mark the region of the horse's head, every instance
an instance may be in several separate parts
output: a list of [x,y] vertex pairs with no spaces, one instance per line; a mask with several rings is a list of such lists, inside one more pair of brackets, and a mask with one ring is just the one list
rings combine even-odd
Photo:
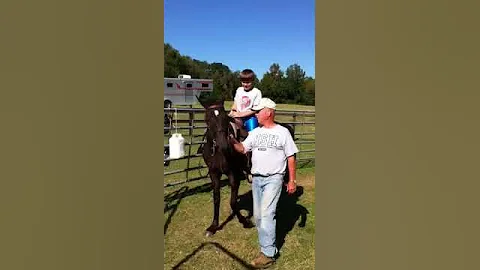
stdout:
[[228,135],[233,132],[232,128],[230,124],[231,118],[227,114],[224,107],[224,99],[214,100],[203,100],[199,99],[199,101],[205,109],[205,121],[207,125],[207,143],[213,143],[213,147],[219,149],[223,152],[228,151],[229,145]]

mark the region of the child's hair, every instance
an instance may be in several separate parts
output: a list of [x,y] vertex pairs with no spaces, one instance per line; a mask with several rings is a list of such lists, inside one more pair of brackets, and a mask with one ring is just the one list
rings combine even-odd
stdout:
[[245,70],[241,71],[239,76],[241,81],[254,81],[255,77],[255,73],[250,69],[243,69]]

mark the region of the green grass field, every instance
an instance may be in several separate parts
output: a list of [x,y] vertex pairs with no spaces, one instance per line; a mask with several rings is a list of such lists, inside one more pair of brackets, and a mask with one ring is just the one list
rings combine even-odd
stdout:
[[[201,157],[195,157],[188,159],[172,160],[169,165],[164,168],[166,173],[181,170],[185,168],[198,168],[191,171],[172,174],[165,176],[164,180],[166,184],[171,184],[193,180],[206,176],[208,171],[204,168],[199,168],[205,164]],[[315,153],[313,151],[309,152],[302,152],[302,150],[307,151],[314,149],[314,134],[309,135],[296,135],[296,137],[301,143],[297,144],[300,152],[297,158],[313,158]],[[182,134],[186,142],[198,142],[203,140],[202,136],[204,133],[204,129],[194,129],[193,136],[189,136],[189,129],[178,129],[177,132]],[[316,117],[312,116],[304,116],[300,115],[293,121],[292,116],[286,115],[277,115],[276,120],[280,122],[314,122]],[[310,106],[286,104],[277,104],[278,111],[289,110],[314,111],[315,106]],[[304,133],[315,133],[315,126],[311,124],[300,125],[295,126],[295,134]],[[192,145],[191,147],[185,144],[185,155],[195,155],[200,145]],[[195,126],[205,126],[203,113],[196,113],[194,116],[195,122]],[[189,120],[189,114],[179,112],[176,119],[183,120]],[[307,160],[305,161],[299,161],[299,167],[310,166],[314,160]],[[164,144],[167,145],[171,134],[166,134],[164,140]],[[232,103],[230,100],[225,103],[225,108],[230,108]],[[178,123],[178,127],[188,126],[188,123]],[[201,105],[196,105],[192,108],[201,108]],[[301,141],[308,141],[306,144]],[[175,128],[172,133],[176,132]],[[173,124],[175,125],[175,120]]]
[[[205,237],[205,229],[210,225],[213,215],[213,200],[209,182],[199,185],[194,185],[190,183],[186,185],[166,188],[165,193],[165,210],[164,215],[166,223],[164,228],[165,236],[164,269],[249,269],[249,264],[259,251],[256,228],[243,228],[236,218],[227,221],[230,211],[229,201],[230,195],[230,189],[227,185],[221,189],[220,223],[226,223],[223,228],[211,237]],[[298,169],[297,176],[299,189],[303,190],[303,194],[297,197],[283,194],[280,200],[277,215],[277,232],[279,236],[280,250],[280,256],[275,265],[270,269],[315,269],[315,240],[315,210],[314,197],[315,191],[314,168]],[[250,185],[243,180],[239,191],[242,214],[246,215],[251,208]],[[304,223],[303,227],[299,226]]]

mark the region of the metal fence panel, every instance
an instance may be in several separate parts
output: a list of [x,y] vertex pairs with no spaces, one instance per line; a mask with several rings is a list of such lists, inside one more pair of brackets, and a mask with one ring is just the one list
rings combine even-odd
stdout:
[[[208,178],[206,171],[207,166],[203,163],[202,155],[197,153],[192,147],[204,144],[205,140],[192,140],[195,138],[203,137],[203,133],[206,129],[206,125],[203,119],[205,109],[191,108],[164,108],[166,114],[172,115],[174,118],[164,130],[168,133],[165,137],[164,148],[168,147],[168,138],[169,133],[178,131],[187,130],[185,137],[185,156],[178,159],[163,159],[169,165],[165,167],[164,176],[180,175],[164,184],[165,187],[188,183],[189,182]],[[279,121],[279,122],[292,125],[294,132],[294,139],[300,151],[296,159],[297,163],[303,161],[314,161],[315,157],[306,153],[315,153],[315,138],[305,138],[305,136],[313,136],[315,133],[314,127],[315,121],[305,121],[305,119],[315,117],[315,111],[277,110],[276,113],[279,117],[289,117],[292,121]],[[191,172],[203,170],[203,175],[198,176],[194,176]],[[312,130],[306,130],[308,126],[313,126]],[[309,147],[304,149],[302,145],[308,145]],[[180,174],[186,174],[183,180]],[[197,159],[195,165],[191,160]],[[195,134],[195,131],[200,131],[200,134]],[[198,114],[202,117],[195,118]],[[179,115],[186,115],[183,117],[179,117]],[[174,167],[169,171],[166,169]],[[297,132],[300,128],[302,132]]]

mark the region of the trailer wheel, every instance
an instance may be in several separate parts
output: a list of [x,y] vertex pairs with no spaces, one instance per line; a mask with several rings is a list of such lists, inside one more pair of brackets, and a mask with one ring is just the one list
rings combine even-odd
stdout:
[[[172,126],[173,115],[172,112],[165,112],[164,115],[164,134],[169,134],[171,130]],[[172,102],[169,100],[165,100],[164,103],[164,108],[172,108]]]
[[168,146],[164,148],[164,166],[169,166],[170,161],[166,161],[167,157],[168,159],[170,154],[169,151],[169,146]]

